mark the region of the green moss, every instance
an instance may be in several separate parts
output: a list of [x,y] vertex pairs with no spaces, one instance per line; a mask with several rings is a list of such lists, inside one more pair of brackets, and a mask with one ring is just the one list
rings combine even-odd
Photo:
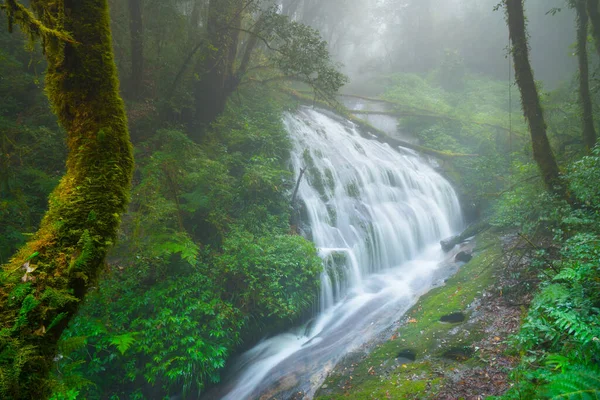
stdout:
[[[432,369],[436,364],[454,362],[444,358],[445,351],[466,346],[481,338],[480,327],[476,326],[467,333],[455,333],[451,332],[456,325],[438,322],[441,316],[460,311],[468,313],[468,307],[493,281],[494,269],[501,253],[501,245],[493,235],[488,232],[479,236],[475,257],[463,267],[441,287],[435,288],[422,297],[405,315],[402,325],[390,339],[376,347],[371,353],[361,360],[348,360],[344,365],[350,365],[350,372],[346,371],[342,374],[335,372],[325,382],[326,388],[321,388],[316,397],[322,399],[352,398],[357,399],[385,398],[425,399],[424,388],[433,388],[441,382]],[[405,349],[415,350],[417,359],[415,363],[401,365],[395,359],[399,352]]]
[[325,176],[326,183],[329,188],[333,191],[335,188],[335,181],[333,173],[329,168],[326,168],[324,172]]
[[329,223],[333,226],[337,225],[337,212],[336,208],[332,205],[331,204],[327,204],[326,206],[329,217]]
[[[45,28],[61,32],[70,32],[74,41],[40,31],[47,59],[46,90],[52,106],[68,136],[67,172],[51,196],[49,208],[35,237],[17,253],[1,274],[0,307],[3,311],[0,321],[2,331],[11,333],[0,338],[0,397],[18,399],[49,396],[51,385],[48,376],[56,350],[57,341],[90,285],[95,283],[109,247],[115,241],[121,213],[126,209],[133,167],[133,159],[123,102],[119,96],[119,86],[113,58],[107,0],[64,0],[52,3],[36,0],[31,3]],[[10,300],[8,293],[29,293],[20,301]],[[34,270],[24,273],[26,265]],[[36,257],[26,262],[33,253]]]
[[346,186],[346,192],[348,196],[355,198],[359,198],[360,196],[360,189],[358,185],[355,181],[353,181]]

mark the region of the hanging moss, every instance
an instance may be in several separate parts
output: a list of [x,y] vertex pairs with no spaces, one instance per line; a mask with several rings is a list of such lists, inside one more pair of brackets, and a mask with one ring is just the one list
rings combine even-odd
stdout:
[[57,341],[89,288],[94,284],[103,265],[106,252],[115,241],[121,213],[126,209],[133,167],[133,159],[123,102],[118,93],[118,82],[112,49],[107,0],[33,0],[31,4],[39,20],[13,1],[6,1],[10,19],[25,26],[32,36],[40,36],[48,63],[46,90],[54,111],[67,132],[69,151],[66,174],[50,197],[49,208],[35,237],[18,252],[0,274],[0,398],[20,399],[45,398],[51,394],[52,384],[48,375],[57,352]]

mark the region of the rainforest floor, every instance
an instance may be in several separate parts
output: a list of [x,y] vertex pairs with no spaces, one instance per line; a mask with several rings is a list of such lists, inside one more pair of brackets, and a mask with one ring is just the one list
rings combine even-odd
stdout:
[[[531,300],[537,279],[532,277],[526,250],[527,244],[517,235],[500,236],[490,231],[476,236],[472,260],[460,267],[459,271],[442,285],[425,294],[379,342],[353,352],[334,368],[314,398],[325,400],[349,398],[356,399],[479,399],[504,393],[509,387],[508,374],[519,363],[519,356],[511,349],[509,337],[518,331],[521,320]],[[440,322],[441,318],[453,320],[465,320],[454,322]]]

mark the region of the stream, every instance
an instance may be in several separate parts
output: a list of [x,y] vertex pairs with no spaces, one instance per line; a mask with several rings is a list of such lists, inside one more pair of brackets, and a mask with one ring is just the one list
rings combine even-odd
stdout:
[[202,398],[227,400],[311,398],[334,366],[346,355],[375,339],[402,317],[421,295],[440,283],[453,272],[448,255],[441,251],[439,241],[459,231],[463,224],[458,198],[450,184],[423,158],[413,151],[400,148],[396,149],[362,135],[353,124],[325,111],[303,108],[284,116],[284,122],[294,145],[292,160],[297,179],[301,168],[308,168],[297,193],[302,205],[303,233],[315,243],[324,262],[316,316],[302,326],[291,329],[286,333],[265,339],[233,361],[221,385]]

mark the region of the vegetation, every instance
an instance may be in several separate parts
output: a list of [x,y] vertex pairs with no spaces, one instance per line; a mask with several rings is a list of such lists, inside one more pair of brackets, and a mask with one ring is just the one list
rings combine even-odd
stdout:
[[159,130],[156,135],[138,146],[138,178],[132,194],[132,204],[122,231],[124,238],[111,254],[110,270],[63,337],[61,357],[57,370],[67,393],[74,379],[87,386],[75,386],[81,398],[104,398],[111,395],[155,398],[181,391],[186,395],[203,391],[207,384],[217,382],[228,357],[246,342],[283,327],[299,318],[311,305],[317,292],[321,263],[312,244],[289,231],[291,178],[286,168],[289,144],[279,117],[281,109],[272,102],[256,101],[269,93],[254,91],[239,107],[233,106],[218,120],[202,145],[197,145],[179,130]]
[[[208,382],[216,382],[227,358],[244,342],[278,330],[305,314],[317,293],[321,263],[312,244],[289,230],[291,173],[288,169],[290,144],[280,118],[284,106],[292,108],[294,103],[263,85],[237,92],[237,99],[199,136],[181,124],[160,122],[169,105],[155,115],[150,96],[125,78],[125,93],[133,99],[129,110],[136,148],[137,165],[130,205],[115,247],[119,217],[130,197],[129,186],[133,166],[123,105],[117,94],[118,86],[114,67],[106,2],[94,1],[83,4],[65,4],[69,18],[42,2],[31,3],[40,20],[26,7],[10,1],[5,4],[10,30],[14,21],[32,38],[40,34],[48,68],[44,86],[66,135],[69,152],[66,174],[51,196],[50,208],[37,235],[5,265],[2,283],[1,396],[22,399],[37,396],[96,398],[115,395],[154,398],[181,391],[199,394]],[[10,72],[1,84],[10,95],[2,100],[3,145],[2,204],[3,262],[26,240],[27,231],[37,226],[44,210],[44,196],[52,190],[64,162],[63,137],[39,92],[40,80],[27,61],[31,58],[41,59],[37,49],[23,50],[24,37],[18,32],[11,38],[3,31],[2,69]],[[305,29],[312,36],[296,37],[297,31],[289,31],[286,36],[290,42],[308,40],[321,51],[312,58],[327,73],[327,53],[316,33]],[[96,281],[109,248],[109,269]],[[79,307],[81,311],[65,333],[61,335]],[[343,76],[332,69],[329,77],[343,81]],[[303,73],[313,75],[308,64]],[[88,300],[81,301],[90,288]]]
[[40,20],[22,6],[10,1],[5,4],[10,31],[15,21],[33,38],[41,36],[47,61],[46,90],[52,107],[67,134],[68,155],[66,172],[51,195],[49,208],[36,234],[4,267],[0,276],[0,307],[2,311],[0,334],[0,394],[4,397],[23,399],[49,395],[52,389],[48,377],[57,349],[57,342],[89,288],[95,284],[106,254],[115,241],[121,214],[127,206],[133,168],[132,152],[123,102],[118,93],[118,80],[113,59],[107,2],[102,0],[79,1],[77,5],[66,2],[51,5],[40,1],[32,4]]
[[[480,319],[461,330],[438,321],[441,315],[461,311],[469,317],[485,292],[501,297],[518,290],[527,291],[513,312],[523,314],[520,329],[511,339],[494,341],[510,361],[510,387],[499,399],[592,399],[600,393],[600,188],[600,147],[596,145],[599,95],[600,13],[597,0],[485,0],[463,4],[460,13],[441,0],[407,0],[403,3],[362,0],[158,0],[3,1],[0,6],[6,18],[0,19],[0,265],[0,397],[10,399],[154,399],[172,396],[197,397],[219,381],[229,360],[261,339],[307,319],[318,292],[322,263],[313,244],[297,233],[300,223],[290,162],[291,142],[280,116],[304,103],[334,110],[390,146],[402,145],[431,158],[460,193],[467,218],[477,233],[475,257],[442,286],[431,291],[409,310],[398,332],[367,355],[344,362],[350,371],[331,374],[318,394],[323,398],[409,398],[447,388],[450,380],[439,369],[480,370],[493,362],[474,348],[485,339],[486,327]],[[367,116],[396,117],[399,131],[411,135],[417,144],[382,133],[363,119]],[[306,151],[306,180],[324,197],[324,188],[334,185],[331,169],[322,174]],[[509,271],[502,260],[513,257],[518,250],[523,270]],[[398,353],[408,349],[418,354],[414,364],[397,363]],[[349,197],[361,198],[364,189],[352,183],[343,188]],[[465,360],[448,359],[447,351],[473,351]],[[349,79],[341,71],[351,74],[346,97],[335,97]],[[344,264],[342,253],[335,253],[327,263]],[[332,222],[338,218],[333,204],[328,208]],[[515,237],[525,249],[513,250]],[[494,227],[482,234],[478,227]]]

